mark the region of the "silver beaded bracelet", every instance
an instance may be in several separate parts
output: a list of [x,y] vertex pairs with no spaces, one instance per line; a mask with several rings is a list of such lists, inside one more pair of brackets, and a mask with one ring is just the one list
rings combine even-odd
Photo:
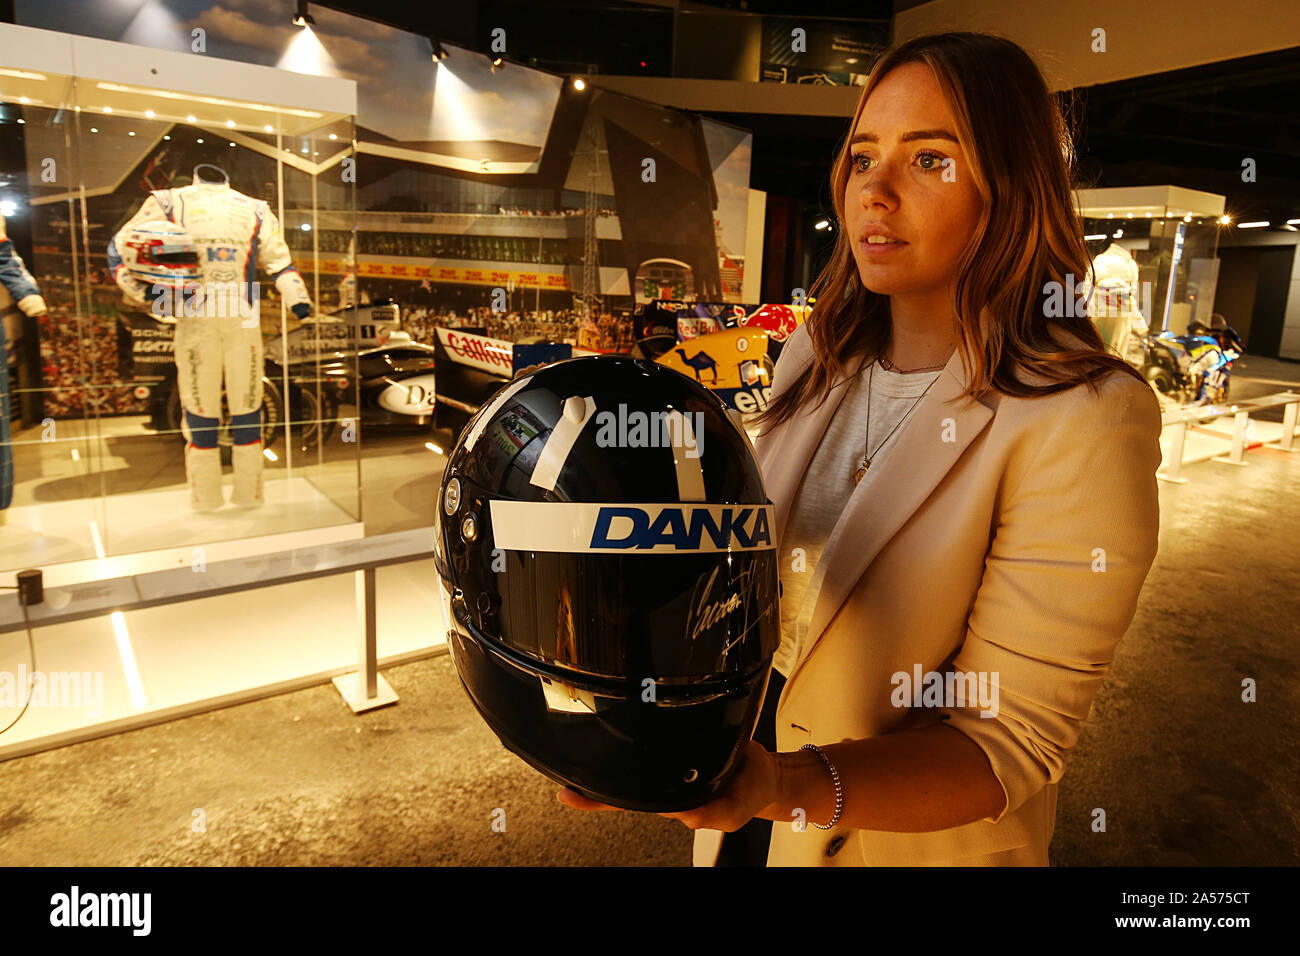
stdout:
[[835,788],[836,803],[834,815],[829,824],[824,825],[813,822],[814,826],[824,830],[833,828],[840,820],[843,807],[843,790],[839,775],[834,765],[820,747],[814,744],[805,744],[799,750],[813,750],[819,755],[829,769],[832,776]]

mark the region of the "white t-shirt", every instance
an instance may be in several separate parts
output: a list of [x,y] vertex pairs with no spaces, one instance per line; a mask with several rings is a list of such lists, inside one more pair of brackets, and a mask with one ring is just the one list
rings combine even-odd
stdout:
[[[799,621],[806,627],[811,620],[824,569],[817,568],[838,519],[854,493],[865,493],[880,465],[907,427],[905,419],[920,403],[919,399],[942,371],[907,374],[885,371],[879,364],[865,367],[855,378],[838,387],[850,389],[837,408],[806,471],[790,511],[778,560],[781,586],[781,641],[773,667],[787,677],[803,652]],[[869,444],[872,463],[856,487],[853,477]],[[796,571],[796,548],[804,551]],[[866,434],[870,404],[870,437]]]

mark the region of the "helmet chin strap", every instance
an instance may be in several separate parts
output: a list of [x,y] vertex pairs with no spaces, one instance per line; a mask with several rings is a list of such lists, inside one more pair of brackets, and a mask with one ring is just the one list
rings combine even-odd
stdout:
[[[203,163],[196,166],[193,171],[193,179],[195,183],[220,184],[229,186],[229,175],[222,169],[212,164]],[[210,173],[202,173],[201,169],[211,171]]]

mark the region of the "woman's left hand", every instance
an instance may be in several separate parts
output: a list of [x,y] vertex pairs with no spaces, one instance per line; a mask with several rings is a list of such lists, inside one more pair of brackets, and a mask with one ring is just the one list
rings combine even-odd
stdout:
[[[710,802],[693,810],[657,814],[663,817],[676,818],[692,830],[705,828],[734,833],[777,801],[779,794],[778,758],[752,739],[743,754],[741,769],[727,786]],[[586,810],[618,810],[622,809],[589,799],[568,788],[558,791],[557,799],[566,806]]]

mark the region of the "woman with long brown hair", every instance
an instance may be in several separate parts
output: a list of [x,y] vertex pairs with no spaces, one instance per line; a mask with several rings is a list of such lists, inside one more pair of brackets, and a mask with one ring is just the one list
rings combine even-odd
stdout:
[[[721,797],[694,811],[670,814],[694,830],[697,865],[1046,865],[1055,819],[1057,782],[1136,603],[1157,548],[1160,413],[1157,400],[1140,375],[1106,349],[1073,290],[1085,285],[1089,262],[1071,192],[1071,147],[1061,113],[1031,57],[1009,40],[981,34],[951,33],[912,39],[887,52],[873,68],[831,175],[839,231],[832,259],[811,290],[817,304],[781,354],[756,448],[775,513],[780,562],[782,637],[760,722],[739,774]],[[561,801],[588,810],[602,807],[565,789]]]

